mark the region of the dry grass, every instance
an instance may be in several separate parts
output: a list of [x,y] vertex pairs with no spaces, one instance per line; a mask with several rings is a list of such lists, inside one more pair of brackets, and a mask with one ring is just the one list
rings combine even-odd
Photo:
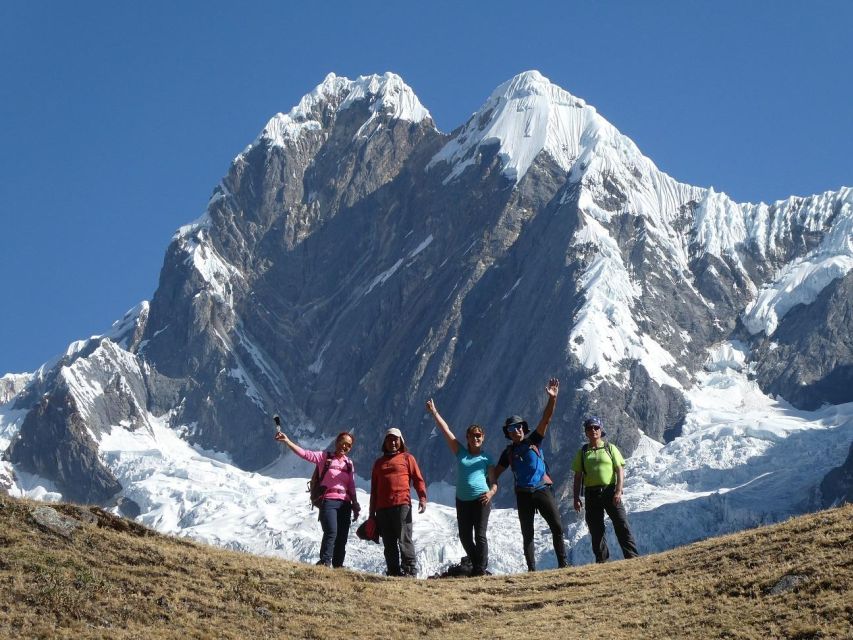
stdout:
[[[514,576],[429,581],[381,577],[234,553],[163,536],[91,508],[98,521],[78,529],[69,540],[43,530],[30,517],[31,503],[0,497],[0,638],[305,638],[328,639],[424,636],[450,638],[719,638],[853,638],[853,505],[631,561]],[[797,576],[798,584],[774,596],[771,591],[785,576]],[[70,505],[61,507],[69,515],[83,510]]]

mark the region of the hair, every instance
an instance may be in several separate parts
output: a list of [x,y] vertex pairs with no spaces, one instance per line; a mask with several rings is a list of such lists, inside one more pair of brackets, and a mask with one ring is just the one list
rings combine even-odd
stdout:
[[478,424],[474,423],[469,426],[466,431],[466,438],[474,429],[479,430],[484,436],[485,434],[485,429],[481,426]]
[[350,432],[346,431],[342,431],[336,436],[335,441],[336,445],[344,436],[350,437],[351,442],[354,445],[355,440],[354,435]]

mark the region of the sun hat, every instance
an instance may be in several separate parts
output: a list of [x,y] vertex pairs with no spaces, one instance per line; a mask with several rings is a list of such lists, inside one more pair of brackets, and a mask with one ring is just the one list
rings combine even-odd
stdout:
[[506,419],[505,423],[503,427],[503,431],[506,437],[509,438],[508,430],[510,426],[521,424],[524,435],[525,434],[529,433],[529,428],[527,422],[521,417],[517,415],[512,415]]

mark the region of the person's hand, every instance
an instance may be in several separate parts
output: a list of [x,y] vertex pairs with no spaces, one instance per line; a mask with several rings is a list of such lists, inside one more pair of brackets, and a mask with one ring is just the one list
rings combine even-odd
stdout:
[[289,442],[288,441],[288,437],[282,432],[277,432],[274,437],[277,441],[285,443]]
[[431,397],[426,403],[426,410],[431,416],[435,416],[438,412],[435,405],[434,401]]
[[358,504],[354,504],[352,508],[352,521],[354,522],[358,520],[360,513],[360,507]]
[[618,506],[621,503],[622,499],[622,492],[623,491],[619,490],[614,492],[613,501],[614,506]]
[[573,502],[574,510],[579,513],[582,507],[582,503],[580,498],[579,497],[575,497]]
[[551,378],[548,383],[545,390],[548,395],[555,398],[557,397],[559,390],[559,380],[556,378]]
[[419,500],[418,509],[418,513],[421,514],[425,512],[426,508],[426,499],[422,498],[420,499]]
[[479,498],[479,502],[483,505],[488,505],[495,494],[496,490],[492,489],[483,494]]

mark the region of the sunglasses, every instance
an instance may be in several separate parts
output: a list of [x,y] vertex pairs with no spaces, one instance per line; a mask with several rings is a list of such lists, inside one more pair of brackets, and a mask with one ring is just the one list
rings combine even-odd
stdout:
[[602,426],[598,425],[587,425],[586,427],[585,425],[585,430],[589,431],[592,430],[600,430]]
[[469,436],[474,439],[481,439],[483,438],[483,434],[481,433],[470,433]]
[[523,425],[519,424],[515,424],[507,427],[508,432],[509,431],[519,431],[523,430]]

